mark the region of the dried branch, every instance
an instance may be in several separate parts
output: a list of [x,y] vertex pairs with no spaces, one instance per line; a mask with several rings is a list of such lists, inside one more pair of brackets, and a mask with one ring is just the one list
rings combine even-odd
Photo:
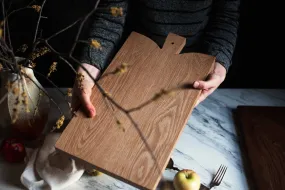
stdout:
[[60,107],[59,106],[48,93],[37,84],[32,78],[27,75],[28,74],[23,73],[23,75],[31,80],[37,87],[39,89],[47,96],[52,103],[56,106],[60,113],[60,114],[64,114],[63,113]]
[[[31,8],[33,8],[29,6],[36,1],[33,0],[31,1],[30,2],[27,6],[11,11],[7,16],[6,19],[7,19],[12,15],[17,12],[27,9]],[[5,18],[4,16],[3,18]]]
[[35,108],[36,106],[36,105],[33,101],[31,97],[32,97],[28,89],[27,82],[26,84],[26,80],[23,76],[23,81],[24,87],[23,91],[25,91],[25,89],[26,89],[28,96],[32,103]]
[[58,52],[53,48],[52,47],[48,42],[47,40],[42,40],[43,43],[55,54],[62,60],[71,68],[74,73],[78,73],[77,72],[72,65],[73,64],[70,64],[68,60],[63,57],[69,57]]
[[[2,3],[2,12],[3,16],[2,14],[3,18],[7,17],[6,16],[5,13],[5,0],[3,0]],[[3,38],[6,39],[6,30],[5,19],[4,19],[3,20],[3,26],[4,24],[3,31]]]
[[87,20],[96,10],[100,2],[100,0],[97,0],[95,4],[93,9],[85,16],[80,25],[78,29],[78,31],[75,38],[74,42],[69,53],[69,55],[71,58],[74,51],[78,40],[84,25]]
[[31,67],[25,67],[31,69],[32,69],[34,73],[45,79],[52,85],[54,86],[52,87],[55,87],[64,97],[65,95],[65,94],[57,85],[44,75],[41,73],[37,71]]
[[[126,109],[124,108],[120,105],[107,93],[106,92],[101,86],[98,82],[84,66],[81,65],[83,64],[78,64],[89,76],[94,82],[94,83],[100,92],[103,97],[103,98],[107,98],[112,104],[126,115],[131,122],[133,126],[134,126],[138,133],[141,139],[145,145],[147,149],[151,155],[152,159],[154,159],[155,164],[158,169],[158,171],[161,171],[161,167],[160,169],[159,166],[158,162],[155,157],[150,147],[150,146],[147,141],[139,127],[130,114],[130,112]],[[74,58],[72,56],[73,62],[74,60],[77,64],[79,62]]]
[[[157,94],[149,100],[141,104],[136,107],[130,109],[126,109],[122,106],[108,94],[94,77],[77,59],[73,57],[73,53],[76,47],[77,43],[85,43],[90,44],[90,42],[79,40],[80,35],[82,31],[84,25],[88,19],[98,8],[100,1],[101,0],[97,0],[92,10],[88,13],[82,18],[80,18],[69,25],[62,29],[45,39],[37,39],[40,22],[42,18],[42,13],[46,0],[43,0],[39,13],[34,37],[33,42],[31,53],[35,52],[37,46],[42,43],[48,47],[50,51],[61,59],[65,63],[70,67],[75,74],[78,74],[71,62],[74,62],[77,66],[81,67],[94,82],[95,85],[98,89],[103,98],[108,101],[120,111],[125,114],[135,128],[138,134],[142,141],[145,145],[147,150],[150,154],[155,163],[155,167],[157,168],[159,172],[162,171],[155,157],[151,148],[138,125],[130,114],[132,112],[139,110],[148,105],[159,98],[171,92],[180,88],[168,90],[163,90]],[[66,31],[74,26],[79,23],[80,24],[72,45],[68,54],[63,54],[57,51],[49,44],[49,40],[50,40],[62,33]],[[13,68],[17,68],[16,71],[19,72],[20,78],[23,75],[30,79],[40,90],[44,92],[47,97],[56,105],[61,114],[63,114],[58,104],[51,98],[47,92],[42,89],[37,83],[26,74],[24,73],[21,74],[18,64],[14,60],[12,61],[0,57],[0,59],[9,65]],[[44,78],[50,83],[65,97],[64,93],[47,77],[33,69],[35,73]],[[111,13],[115,16],[121,16],[122,9],[111,10]],[[5,54],[7,51],[14,59],[14,54],[11,54],[9,47],[4,46],[2,47],[0,42],[1,49],[2,48]],[[23,65],[31,69],[28,64],[31,60],[31,56],[29,56],[25,59],[25,63]],[[64,116],[60,116],[62,117],[58,120],[57,127],[61,125],[64,120]],[[11,12],[7,17],[16,12],[22,10],[26,8],[31,8],[28,6]],[[106,75],[118,73],[115,71]],[[0,103],[5,99],[5,95],[1,100]],[[51,129],[54,130],[55,128]]]
[[8,96],[8,91],[0,100],[0,106],[4,100],[5,102],[5,100]]
[[46,0],[43,0],[43,2],[41,6],[41,9],[40,9],[37,23],[36,27],[35,32],[33,43],[37,42],[36,41],[37,36],[38,32],[39,25],[42,17],[42,12],[46,2]]
[[3,62],[7,63],[11,65],[14,65],[14,63],[10,61],[0,57],[0,60]]
[[64,32],[70,28],[74,26],[81,20],[83,19],[81,18],[77,20],[71,24],[64,28],[54,34],[47,38],[46,37],[46,41],[48,41],[60,34]]

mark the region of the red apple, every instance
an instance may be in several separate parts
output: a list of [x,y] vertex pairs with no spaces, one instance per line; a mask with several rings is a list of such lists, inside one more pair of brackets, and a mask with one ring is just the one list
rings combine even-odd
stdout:
[[2,144],[1,150],[3,154],[3,156],[6,161],[14,163],[15,162],[22,162],[24,159],[26,155],[25,148],[20,139],[12,138],[7,138],[9,139],[5,139]]
[[175,190],[199,190],[200,188],[200,177],[195,171],[187,169],[183,169],[176,173],[175,177],[174,178],[173,184],[175,188]]

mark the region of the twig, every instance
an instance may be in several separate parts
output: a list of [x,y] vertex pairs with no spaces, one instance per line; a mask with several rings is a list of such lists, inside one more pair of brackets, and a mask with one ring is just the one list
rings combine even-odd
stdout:
[[138,106],[127,110],[129,113],[140,110],[141,109],[144,107],[145,107],[163,96],[167,95],[169,93],[174,93],[176,91],[182,89],[179,87],[173,87],[175,88],[171,88],[167,90],[162,90],[161,92],[157,93],[158,97],[154,96],[148,100],[143,103],[142,103]]
[[13,52],[13,48],[11,42],[10,34],[9,30],[8,19],[5,19],[4,18],[6,18],[5,9],[5,0],[3,0],[2,3],[2,10],[3,14],[2,12],[3,15],[4,29],[3,27],[4,32],[4,36],[3,34],[4,39],[6,39],[6,28],[7,30],[7,34],[10,47],[12,51],[10,52]]
[[100,0],[97,0],[92,10],[93,11],[91,11],[85,16],[78,29],[74,42],[69,53],[70,58],[71,57],[73,53],[75,48],[81,32],[84,25],[87,20],[96,10],[100,2]]
[[35,108],[36,105],[33,101],[31,97],[31,95],[28,89],[27,82],[26,84],[26,80],[23,76],[23,79],[24,89],[26,89],[28,96],[32,103]]
[[[10,48],[13,55],[13,49],[11,40],[10,36],[10,32],[8,18],[5,23],[7,23],[7,35],[9,43]],[[14,56],[13,57],[14,59]]]
[[64,96],[65,96],[64,92],[61,90],[59,88],[56,84],[53,84],[55,83],[51,81],[51,80],[41,73],[37,71],[30,67],[26,67],[33,70],[34,73],[35,71],[35,73],[43,78],[44,78],[50,83]]
[[25,9],[31,8],[33,8],[29,6],[34,2],[36,1],[33,0],[31,1],[30,2],[27,6],[11,11],[7,16],[6,19],[10,18],[8,17],[15,13]]
[[10,66],[8,68],[13,71],[14,71],[13,66],[14,65],[16,65],[14,63],[10,61],[0,57],[0,59],[5,65],[6,63]]
[[60,34],[61,33],[67,30],[75,25],[81,20],[83,19],[81,18],[77,20],[68,26],[62,29],[54,34],[47,38],[46,37],[46,41],[48,41],[53,38]]
[[33,43],[37,42],[36,41],[38,30],[41,18],[42,14],[42,11],[46,2],[46,0],[44,0],[41,6],[41,8],[39,14],[37,23],[36,27],[35,32]]
[[51,102],[55,104],[55,105],[58,109],[60,113],[60,114],[64,114],[63,113],[61,109],[57,103],[52,99],[54,98],[51,98],[47,92],[43,89],[32,79],[27,74],[23,73],[26,77],[30,79],[38,88],[39,89],[43,92],[44,92],[45,95],[49,98]]
[[[118,104],[115,100],[108,95],[98,82],[90,73],[85,67],[80,64],[79,65],[89,76],[94,82],[94,83],[100,92],[103,97],[106,98],[121,111],[126,114],[126,115],[130,120],[131,122],[134,126],[143,142],[146,146],[147,150],[150,152],[151,156],[156,164],[156,166],[160,172],[160,168],[158,163],[150,147],[150,146],[147,141],[142,132],[139,128],[137,124],[131,116],[129,112],[124,108]],[[79,62],[74,58],[72,57],[73,60],[77,63]]]
[[144,136],[141,130],[140,130],[138,125],[134,120],[129,113],[126,113],[126,115],[128,118],[132,123],[135,127],[139,135],[143,142],[146,146],[147,152],[148,150],[151,154],[151,156],[155,163],[156,168],[157,168],[160,175],[162,175],[163,174],[161,168],[160,169],[159,164],[153,153],[153,151],[152,151],[150,146]]
[[70,108],[70,106],[68,100],[67,101],[65,93],[61,90],[60,89],[57,85],[48,78],[46,76],[30,67],[26,67],[33,70],[33,72],[34,72],[40,76],[45,79],[50,83],[62,94],[65,99],[65,100],[67,103]]
[[[78,40],[82,31],[84,25],[89,17],[96,11],[99,4],[101,0],[97,0],[92,10],[82,18],[77,20],[68,26],[64,28],[52,35],[46,39],[37,40],[39,26],[42,16],[42,11],[45,4],[47,0],[43,0],[37,23],[36,29],[33,42],[32,53],[34,52],[37,45],[42,42],[51,50],[51,52],[55,54],[62,60],[72,69],[75,74],[77,74],[77,72],[69,61],[75,62],[77,66],[81,67],[88,75],[94,82],[95,86],[97,87],[103,98],[110,101],[112,105],[113,105],[118,109],[124,113],[134,126],[139,136],[142,140],[155,163],[155,167],[158,168],[159,173],[161,174],[161,169],[156,158],[155,157],[151,148],[138,125],[132,117],[130,113],[139,109],[149,104],[153,99],[146,102],[134,108],[128,110],[124,108],[118,103],[109,95],[105,91],[98,82],[84,66],[76,59],[72,55],[76,47],[77,43],[83,42],[84,44],[88,42]],[[67,30],[75,25],[80,22],[80,24],[72,46],[69,51],[68,55],[62,54],[54,49],[48,42],[51,39],[63,32]],[[63,114],[58,104],[49,96],[47,92],[42,89],[37,83],[26,74],[23,74],[32,81],[39,89],[43,91],[48,98],[56,105],[61,114]],[[60,91],[60,89],[56,87],[52,81],[40,74],[42,76],[48,80],[52,84]],[[30,58],[26,58],[26,62],[27,64]],[[9,61],[8,63],[13,65],[13,63]],[[17,63],[16,66],[17,68]]]
[[2,8],[3,20],[4,24],[3,31],[3,39],[6,39],[6,30],[5,19],[3,18],[7,17],[5,15],[5,0],[2,0]]
[[66,56],[64,55],[63,55],[58,52],[53,48],[52,47],[48,42],[47,40],[42,40],[43,43],[54,53],[62,60],[71,68],[74,73],[77,73],[73,66],[64,58]]
[[8,93],[10,92],[7,92],[0,100],[0,106],[4,100],[8,97]]

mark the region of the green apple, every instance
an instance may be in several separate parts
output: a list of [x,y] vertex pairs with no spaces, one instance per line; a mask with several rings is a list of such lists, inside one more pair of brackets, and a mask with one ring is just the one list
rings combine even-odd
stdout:
[[183,169],[176,173],[175,177],[174,178],[173,184],[175,188],[175,190],[199,190],[200,188],[200,177],[195,171],[187,169]]

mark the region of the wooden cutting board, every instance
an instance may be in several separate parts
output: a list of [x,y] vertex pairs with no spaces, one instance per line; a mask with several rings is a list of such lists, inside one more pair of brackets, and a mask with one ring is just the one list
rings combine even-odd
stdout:
[[281,190],[285,189],[285,107],[275,107],[253,106],[239,106],[237,110],[237,116],[239,125],[241,129],[241,134],[247,155],[247,164],[250,168],[249,169],[250,174],[249,176],[253,181],[253,189],[264,190]]
[[[74,157],[85,161],[90,164],[95,168],[111,176],[119,179],[141,189],[155,189],[168,162],[173,149],[192,111],[194,105],[201,91],[193,89],[176,91],[173,96],[166,96],[151,103],[139,110],[131,113],[132,118],[138,123],[137,129],[124,114],[109,102],[103,98],[97,88],[93,89],[92,101],[96,108],[97,114],[95,118],[87,118],[79,111],[76,117],[71,120],[59,139],[56,144],[56,148],[69,154]],[[138,33],[133,32],[128,38],[107,69],[104,74],[111,73],[124,63],[129,65],[128,71],[120,75],[110,75],[101,79],[99,83],[112,97],[116,101],[124,108],[129,109],[136,107],[149,100],[162,89],[167,90],[185,83],[192,83],[196,80],[200,80],[205,79],[212,70],[215,61],[214,57],[202,54],[196,53],[179,54],[186,42],[184,38],[171,33],[168,36],[162,49],[157,46],[152,40]],[[116,122],[117,118],[122,123],[119,127]]]

